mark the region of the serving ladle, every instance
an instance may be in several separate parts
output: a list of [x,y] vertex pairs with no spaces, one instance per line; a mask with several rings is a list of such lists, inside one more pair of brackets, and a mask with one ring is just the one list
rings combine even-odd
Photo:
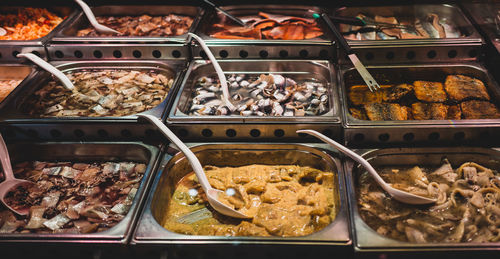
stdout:
[[31,53],[20,53],[16,55],[18,56],[16,57],[23,57],[31,61],[43,69],[47,71],[59,79],[63,86],[69,90],[74,90],[74,86],[70,79],[63,73],[52,65],[36,55]]
[[0,183],[0,201],[10,210],[18,215],[25,216],[29,214],[29,207],[24,208],[20,209],[15,209],[8,204],[5,200],[6,195],[12,190],[19,186],[33,185],[34,183],[28,180],[16,179],[13,172],[7,147],[2,136],[0,134],[0,161],[2,166],[4,177],[4,181]]
[[206,194],[209,204],[218,212],[227,216],[238,218],[247,219],[245,218],[252,218],[238,211],[237,211],[223,203],[218,200],[219,196],[226,192],[212,188],[205,173],[201,164],[195,155],[176,135],[157,118],[151,115],[147,115],[139,114],[138,117],[143,118],[147,120],[157,127],[164,135],[176,145],[187,158],[194,171],[203,190]]
[[76,3],[79,4],[82,9],[84,13],[87,17],[92,26],[99,32],[102,33],[111,33],[120,34],[120,32],[101,24],[97,21],[95,16],[91,9],[84,1],[80,0],[75,0]]
[[395,199],[403,203],[417,205],[421,205],[435,203],[437,199],[433,199],[413,194],[394,188],[384,181],[383,179],[370,164],[369,162],[362,157],[351,150],[338,143],[322,134],[316,131],[312,130],[297,130],[296,133],[304,133],[309,134],[316,137],[326,143],[334,147],[338,150],[351,158],[365,167],[378,184],[388,193]]
[[198,42],[207,55],[207,56],[212,63],[213,66],[216,72],[220,82],[223,94],[223,100],[225,104],[231,111],[235,111],[236,107],[231,103],[227,81],[223,71],[215,57],[202,38],[193,33],[188,33],[189,37],[190,36]]

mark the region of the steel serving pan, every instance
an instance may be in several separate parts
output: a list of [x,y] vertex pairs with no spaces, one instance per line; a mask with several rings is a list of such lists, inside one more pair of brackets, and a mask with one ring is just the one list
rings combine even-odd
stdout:
[[169,115],[168,122],[209,123],[231,122],[236,123],[291,122],[321,122],[340,123],[340,118],[339,103],[338,99],[336,78],[334,66],[328,61],[323,61],[275,60],[271,61],[253,60],[222,60],[218,62],[226,75],[237,74],[244,74],[257,76],[261,74],[280,74],[295,80],[302,80],[315,79],[319,82],[323,83],[324,87],[328,89],[329,99],[329,111],[323,115],[315,116],[290,117],[278,116],[207,116],[200,116],[188,115],[193,99],[192,94],[195,90],[196,81],[203,76],[216,76],[215,70],[211,64],[203,60],[197,60],[191,62],[175,100]]
[[59,142],[31,143],[26,142],[13,144],[8,146],[11,159],[14,163],[32,160],[47,161],[77,161],[82,162],[103,161],[130,161],[141,162],[147,164],[147,168],[130,209],[124,219],[115,226],[105,231],[89,234],[0,234],[0,242],[78,242],[119,243],[126,243],[134,225],[144,196],[150,184],[158,155],[158,148],[138,142],[89,142],[85,143],[71,142]]
[[[408,255],[409,252],[436,252],[440,251],[448,253],[451,251],[459,251],[462,256],[467,254],[476,256],[489,251],[489,256],[497,255],[500,248],[500,243],[409,243],[399,241],[382,236],[366,224],[360,216],[358,210],[356,189],[358,183],[359,175],[366,170],[359,165],[348,158],[344,163],[349,202],[350,206],[351,226],[354,242],[355,252],[376,252],[380,253],[397,252]],[[447,157],[455,169],[463,163],[472,161],[490,168],[499,168],[500,164],[500,153],[499,149],[474,147],[434,147],[432,148],[401,148],[358,150],[356,152],[361,155],[371,163],[375,168],[382,166],[431,166],[435,167],[440,165],[443,157]]]
[[[418,120],[396,121],[374,121],[355,119],[348,110],[350,106],[347,91],[348,87],[358,84],[364,84],[357,72],[351,67],[342,67],[339,77],[341,82],[340,94],[343,104],[344,121],[346,142],[353,143],[366,140],[379,143],[400,142],[409,142],[422,140],[429,141],[435,141],[449,137],[451,141],[469,139],[477,137],[487,130],[500,127],[500,119],[438,120]],[[497,83],[485,67],[477,63],[447,63],[442,64],[401,65],[393,66],[371,66],[367,67],[378,82],[382,84],[412,83],[416,80],[422,80],[444,82],[447,75],[458,74],[470,76],[483,81],[494,103],[500,106],[500,89]],[[437,138],[429,135],[437,132]],[[357,134],[364,135],[361,139]],[[460,136],[454,136],[458,131]],[[386,134],[382,138],[379,134]]]
[[[167,96],[163,102],[154,108],[141,113],[154,115],[161,119],[165,113],[171,98],[175,93],[177,83],[185,68],[185,62],[180,60],[178,61],[167,61],[163,62],[149,61],[90,61],[62,62],[51,62],[63,72],[75,71],[87,69],[125,69],[152,70],[164,73],[172,77],[174,82]],[[42,118],[32,117],[26,114],[21,111],[21,106],[30,95],[51,80],[51,75],[45,71],[39,70],[32,80],[26,83],[27,87],[23,87],[16,96],[6,106],[2,113],[2,120],[15,123],[23,123],[27,122],[32,123],[61,122],[104,121],[136,121],[137,115],[132,115],[120,117],[62,117]]]
[[0,64],[0,80],[22,80],[9,94],[0,104],[0,109],[14,97],[18,91],[22,88],[25,83],[31,81],[34,76],[35,72],[35,68],[31,66],[18,64]]
[[[182,35],[165,37],[151,36],[128,36],[106,37],[80,37],[76,36],[77,31],[89,27],[89,22],[83,12],[79,12],[71,22],[60,31],[55,36],[52,40],[53,43],[68,43],[83,42],[90,43],[94,42],[107,43],[126,43],[163,42],[177,42],[184,43],[187,38],[187,33]],[[162,15],[175,14],[193,17],[193,22],[188,32],[193,32],[204,12],[201,8],[193,6],[161,5],[114,5],[112,6],[96,6],[91,8],[96,16],[104,15],[117,16],[124,16],[128,15],[137,16],[144,14],[153,15]]]
[[328,170],[336,173],[335,183],[337,187],[335,194],[338,211],[337,216],[331,224],[322,230],[310,235],[301,237],[233,237],[184,235],[168,231],[160,225],[164,217],[162,213],[167,207],[177,183],[183,176],[192,171],[184,156],[179,153],[173,155],[165,154],[161,163],[161,168],[156,178],[151,192],[135,233],[133,243],[138,245],[157,244],[223,244],[230,245],[263,244],[276,245],[280,244],[301,245],[315,245],[346,246],[350,244],[347,217],[347,207],[344,201],[344,186],[339,154],[322,144],[311,145],[295,144],[266,144],[239,143],[235,144],[193,144],[189,145],[203,165],[228,166],[241,166],[256,163],[274,165],[279,164],[309,166],[324,170]]
[[[210,37],[210,29],[213,24],[217,23],[222,15],[213,11],[206,14],[201,21],[196,33],[201,37],[209,44],[242,44],[246,45],[251,44],[281,44],[285,45],[304,44],[331,44],[332,40],[332,36],[328,29],[321,23],[317,23],[324,33],[323,35],[317,38],[306,40],[245,40],[225,39],[221,39]],[[231,14],[237,16],[257,15],[259,11],[275,14],[311,18],[314,13],[326,12],[326,9],[318,7],[311,6],[289,5],[285,6],[279,5],[236,5],[234,6],[221,6],[222,9]]]
[[456,38],[434,39],[424,39],[368,40],[347,40],[351,47],[371,45],[370,46],[404,45],[435,44],[471,43],[481,44],[482,40],[480,35],[476,31],[473,26],[460,9],[456,5],[444,4],[429,4],[425,5],[384,6],[362,7],[345,7],[337,9],[334,13],[339,16],[345,16],[354,17],[361,13],[373,18],[375,15],[402,17],[424,17],[431,13],[435,13],[441,18],[446,18],[447,20],[451,20],[458,30],[462,33],[463,37]]

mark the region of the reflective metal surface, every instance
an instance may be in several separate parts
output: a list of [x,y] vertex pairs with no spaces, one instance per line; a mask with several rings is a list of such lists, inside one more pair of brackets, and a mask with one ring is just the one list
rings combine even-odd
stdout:
[[[92,43],[138,43],[153,42],[160,43],[171,42],[184,43],[187,38],[187,33],[177,36],[162,37],[154,36],[134,36],[102,37],[77,37],[76,35],[77,31],[89,27],[89,22],[83,12],[79,12],[71,22],[60,31],[57,34],[52,40],[53,43],[73,43],[77,42]],[[200,7],[190,6],[162,5],[114,5],[112,6],[99,6],[91,8],[96,16],[106,15],[113,16],[139,16],[145,14],[152,16],[175,14],[185,16],[189,16],[193,18],[193,22],[188,32],[193,32],[204,12]]]
[[[344,164],[346,174],[346,180],[350,209],[351,225],[353,236],[355,250],[359,252],[421,252],[454,251],[461,251],[460,255],[473,255],[480,251],[484,253],[490,252],[490,256],[497,254],[500,247],[500,243],[410,243],[394,240],[380,235],[363,221],[358,212],[357,197],[356,191],[359,177],[365,170],[358,164],[347,158]],[[448,158],[454,168],[457,168],[460,164],[472,161],[490,168],[498,168],[500,165],[500,151],[497,149],[493,149],[473,147],[464,147],[448,148],[433,147],[429,148],[401,148],[358,150],[356,152],[361,155],[371,163],[374,167],[381,166],[431,166],[436,167],[440,165],[443,157]]]
[[337,246],[350,245],[347,217],[347,207],[345,203],[343,175],[338,154],[325,145],[319,144],[308,145],[300,144],[262,144],[236,143],[234,144],[192,144],[188,145],[197,156],[202,165],[229,166],[239,166],[251,164],[288,165],[308,166],[322,170],[332,171],[336,174],[335,183],[337,187],[335,194],[338,211],[337,216],[331,224],[322,230],[310,235],[301,237],[233,237],[184,235],[171,232],[165,229],[160,225],[164,219],[164,215],[176,184],[181,178],[192,170],[184,156],[179,153],[172,155],[166,154],[163,159],[157,176],[134,236],[133,243],[142,245],[153,244],[194,244],[199,243],[244,245],[245,244],[274,244],[317,245],[325,244]]
[[8,145],[9,152],[12,163],[27,161],[69,161],[73,162],[120,161],[133,161],[147,164],[147,168],[130,209],[123,220],[113,227],[108,230],[101,232],[89,234],[0,234],[0,241],[3,242],[13,241],[18,242],[32,242],[44,240],[42,242],[80,242],[83,240],[87,242],[120,243],[126,243],[135,223],[144,197],[152,179],[158,153],[158,148],[137,142],[89,142],[85,143],[65,142],[47,142],[45,143],[21,143]]

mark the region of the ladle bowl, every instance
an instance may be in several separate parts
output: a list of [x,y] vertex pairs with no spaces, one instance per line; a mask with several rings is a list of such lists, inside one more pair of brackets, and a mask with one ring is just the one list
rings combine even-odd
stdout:
[[24,208],[20,209],[15,209],[8,204],[5,200],[5,198],[9,192],[13,190],[19,186],[29,186],[35,184],[32,182],[27,180],[17,179],[14,176],[7,148],[2,136],[0,134],[0,161],[2,166],[5,179],[4,181],[0,183],[0,201],[10,210],[18,215],[25,216],[29,214],[29,207]]
[[417,195],[394,188],[389,184],[385,182],[367,160],[362,157],[351,150],[318,132],[313,130],[297,130],[296,133],[304,133],[309,134],[316,137],[326,143],[334,147],[341,152],[346,155],[350,157],[357,162],[367,169],[367,170],[379,185],[388,193],[395,199],[403,203],[417,205],[422,205],[435,203],[437,199],[433,199]]

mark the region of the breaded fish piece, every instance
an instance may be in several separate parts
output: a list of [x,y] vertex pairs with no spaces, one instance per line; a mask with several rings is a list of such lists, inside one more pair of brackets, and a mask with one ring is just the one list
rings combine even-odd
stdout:
[[482,101],[473,100],[469,101],[466,101],[459,104],[462,110],[463,115],[465,119],[491,119],[500,117],[500,113],[498,109],[494,104],[487,101]]
[[413,86],[408,84],[399,84],[385,90],[384,93],[383,97],[383,101],[388,102],[396,102],[407,96],[413,92]]
[[416,81],[413,83],[415,95],[418,100],[426,102],[444,102],[447,100],[447,96],[442,83],[438,82],[420,81]]
[[423,103],[419,102],[417,103],[413,103],[411,106],[411,112],[414,120],[443,120],[447,118],[448,109],[447,105],[445,105],[441,103]]
[[349,110],[352,116],[357,119],[362,120],[368,120],[367,116],[366,115],[363,110],[355,108],[349,108]]
[[447,75],[445,83],[445,89],[449,96],[451,100],[460,101],[471,98],[473,99],[490,100],[490,97],[484,83],[480,80],[466,76],[462,75]]
[[450,105],[449,107],[448,105],[447,119],[452,120],[460,120],[462,116],[462,112],[459,105]]
[[370,104],[363,105],[365,110],[368,118],[373,121],[396,120],[408,120],[408,108],[404,106],[400,106],[399,104],[387,103],[374,103]]
[[381,89],[377,91],[373,92],[371,92],[367,86],[368,85],[355,85],[351,87],[350,88],[348,94],[349,99],[353,105],[358,106],[366,104],[375,103],[381,103],[383,99],[385,92],[384,94],[385,90],[393,86],[389,85],[381,85]]

